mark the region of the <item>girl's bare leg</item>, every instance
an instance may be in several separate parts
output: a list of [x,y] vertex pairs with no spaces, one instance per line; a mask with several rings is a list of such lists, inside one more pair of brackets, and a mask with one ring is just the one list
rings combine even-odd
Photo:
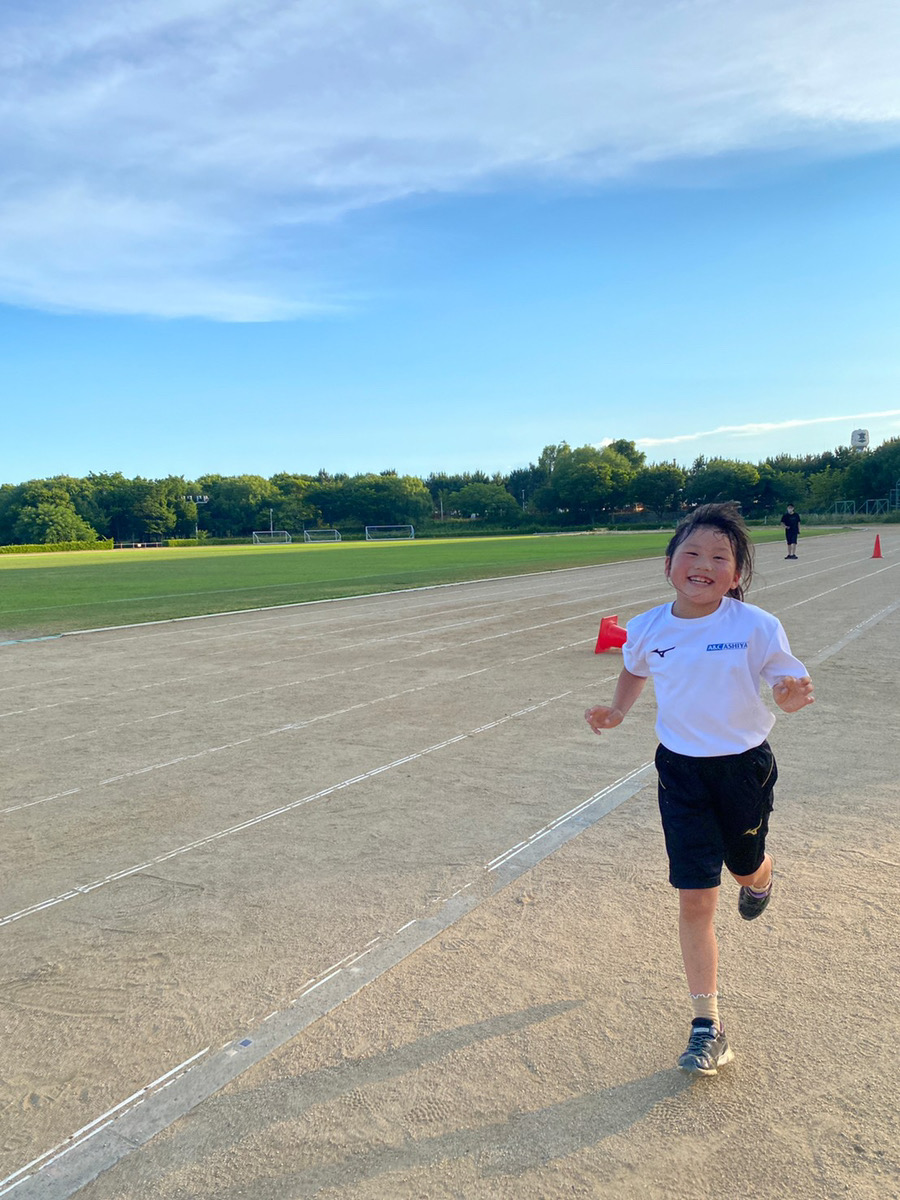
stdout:
[[714,995],[717,991],[718,950],[714,927],[714,920],[720,889],[716,887],[707,889],[679,889],[679,935],[685,971],[690,993],[694,995]]

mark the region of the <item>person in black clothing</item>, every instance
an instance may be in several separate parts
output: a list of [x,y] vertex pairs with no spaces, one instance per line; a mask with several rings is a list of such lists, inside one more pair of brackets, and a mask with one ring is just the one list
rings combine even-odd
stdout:
[[780,521],[785,527],[785,533],[788,552],[785,559],[798,559],[796,553],[800,522],[800,516],[795,512],[793,504],[788,504],[787,509]]

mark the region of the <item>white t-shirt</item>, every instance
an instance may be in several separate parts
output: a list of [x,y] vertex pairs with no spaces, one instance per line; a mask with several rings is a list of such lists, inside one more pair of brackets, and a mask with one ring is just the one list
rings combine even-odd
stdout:
[[671,602],[629,619],[626,640],[623,650],[624,666],[634,675],[653,678],[658,708],[656,732],[663,745],[678,753],[698,757],[740,753],[760,744],[768,735],[776,719],[760,698],[760,680],[771,686],[782,676],[806,676],[805,666],[792,654],[783,627],[775,616],[755,606],[725,596],[716,612],[706,617],[687,619],[673,616]]

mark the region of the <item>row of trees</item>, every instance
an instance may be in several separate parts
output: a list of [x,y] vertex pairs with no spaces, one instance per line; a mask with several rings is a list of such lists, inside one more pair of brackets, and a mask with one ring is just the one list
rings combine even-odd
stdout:
[[754,464],[731,459],[698,457],[689,470],[672,463],[648,464],[634,442],[621,439],[601,448],[560,443],[545,447],[537,462],[508,474],[433,474],[426,479],[385,471],[379,474],[332,475],[323,470],[315,476],[283,473],[270,477],[208,474],[190,482],[176,475],[157,480],[124,477],[121,473],[91,474],[84,478],[61,476],[0,487],[0,544],[28,544],[96,540],[143,541],[194,537],[247,537],[254,529],[283,528],[295,533],[311,525],[356,530],[367,524],[412,524],[421,528],[435,522],[474,517],[491,526],[513,529],[525,524],[572,526],[608,521],[617,514],[642,512],[651,519],[666,518],[693,504],[729,499],[739,501],[748,517],[780,513],[789,501],[803,512],[831,513],[837,501],[851,501],[860,507],[873,498],[896,499],[900,474],[900,439],[892,439],[871,452],[859,453],[846,448],[802,458],[782,455]]

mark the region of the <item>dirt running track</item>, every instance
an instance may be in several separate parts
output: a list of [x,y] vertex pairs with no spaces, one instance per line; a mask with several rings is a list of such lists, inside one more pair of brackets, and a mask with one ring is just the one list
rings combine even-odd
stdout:
[[900,555],[883,536],[884,559],[871,559],[873,535],[858,532],[802,540],[798,562],[784,562],[781,546],[762,546],[752,599],[778,614],[816,681],[817,705],[778,722],[772,737],[781,769],[771,843],[778,861],[776,899],[753,926],[737,919],[735,888],[724,888],[720,919],[722,1008],[737,1058],[715,1079],[692,1082],[673,1068],[689,1023],[653,784],[653,701],[648,693],[621,728],[598,740],[582,721],[584,707],[610,697],[621,654],[593,655],[600,616],[617,612],[621,621],[667,597],[659,559],[0,646],[2,758],[0,944],[0,1196],[90,1200],[468,1200],[611,1196],[619,1200],[890,1200],[898,1197],[900,846],[897,741]]

